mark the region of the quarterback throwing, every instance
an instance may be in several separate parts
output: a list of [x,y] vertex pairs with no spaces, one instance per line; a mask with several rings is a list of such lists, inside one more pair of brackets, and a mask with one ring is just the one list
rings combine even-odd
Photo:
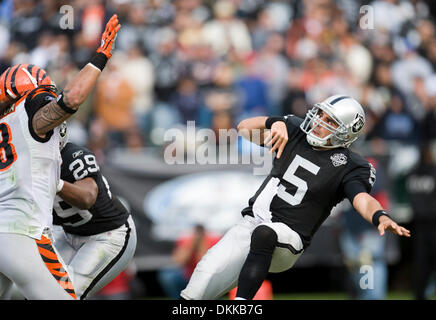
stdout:
[[221,241],[211,248],[198,264],[187,286],[181,293],[182,299],[216,299],[238,285],[236,299],[252,299],[269,272],[282,272],[291,268],[311,242],[313,236],[328,216],[335,205],[347,197],[361,217],[376,226],[382,237],[386,230],[398,235],[410,237],[410,231],[400,226],[390,218],[378,201],[369,194],[375,181],[375,169],[369,162],[348,148],[361,134],[365,123],[365,116],[362,106],[354,99],[345,95],[334,95],[317,104],[307,112],[305,120],[292,115],[281,117],[257,117],[244,120],[238,125],[238,129],[245,138],[252,140],[254,130],[270,129],[261,138],[260,144],[271,148],[270,152],[277,152],[272,170],[253,197],[248,201],[248,205],[242,212],[243,218],[225,234]]

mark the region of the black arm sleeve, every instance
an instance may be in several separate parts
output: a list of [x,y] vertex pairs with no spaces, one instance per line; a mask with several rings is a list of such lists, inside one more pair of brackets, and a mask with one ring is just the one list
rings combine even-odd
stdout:
[[45,142],[49,141],[53,133],[53,130],[47,132],[44,138],[39,137],[35,132],[33,128],[32,121],[34,116],[36,112],[44,106],[51,101],[55,99],[55,97],[52,93],[48,92],[43,92],[33,96],[28,100],[26,100],[25,105],[26,112],[29,120],[28,123],[29,132],[34,139],[39,142]]
[[343,191],[345,196],[353,203],[354,197],[359,193],[363,192],[370,193],[375,182],[375,178],[376,172],[374,167],[368,162],[362,163],[355,167],[349,172],[345,176],[343,180]]

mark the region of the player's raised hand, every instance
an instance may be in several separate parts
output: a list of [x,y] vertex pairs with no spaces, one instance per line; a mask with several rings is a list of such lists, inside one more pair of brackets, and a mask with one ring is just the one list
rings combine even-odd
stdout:
[[281,158],[280,157],[288,141],[288,134],[286,124],[282,121],[277,121],[272,124],[271,129],[269,133],[266,137],[264,141],[264,145],[268,147],[272,146],[270,153],[277,151],[277,158]]
[[120,25],[116,14],[114,14],[110,19],[106,25],[105,31],[104,32],[102,36],[101,43],[100,47],[97,50],[98,53],[102,53],[109,59],[112,55],[113,50],[115,46],[114,44],[116,39],[117,33],[121,27],[121,25]]
[[380,220],[380,222],[377,228],[381,236],[383,236],[385,232],[385,230],[388,230],[394,234],[396,234],[400,236],[410,237],[410,231],[407,229],[398,225],[398,224],[388,217],[384,216],[381,216],[379,222]]

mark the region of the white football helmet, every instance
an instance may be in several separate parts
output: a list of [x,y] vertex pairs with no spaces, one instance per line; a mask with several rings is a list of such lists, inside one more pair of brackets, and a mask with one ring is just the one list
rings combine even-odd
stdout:
[[68,141],[68,139],[67,124],[65,120],[59,127],[59,136],[60,134],[59,145],[61,151],[67,143]]
[[[309,144],[316,147],[332,148],[347,147],[359,137],[363,130],[365,122],[365,114],[363,109],[359,102],[349,96],[343,95],[333,95],[321,102],[314,105],[312,109],[308,111],[304,120],[300,127],[302,131],[306,133],[306,138]],[[320,111],[327,113],[338,125],[337,129],[321,120],[319,116]],[[321,138],[314,134],[313,131],[318,125],[326,129],[331,133],[325,137]]]

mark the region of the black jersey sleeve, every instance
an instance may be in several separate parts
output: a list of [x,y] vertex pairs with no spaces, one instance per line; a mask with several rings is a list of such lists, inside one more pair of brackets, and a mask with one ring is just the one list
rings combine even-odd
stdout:
[[295,116],[296,115],[288,115],[284,117],[285,119],[285,123],[287,128],[288,134],[288,139],[291,139],[298,131],[299,133],[301,122],[302,124],[303,119],[300,118]]
[[37,93],[33,95],[29,95],[30,97],[26,99],[25,106],[26,112],[28,116],[29,122],[28,120],[28,125],[29,131],[32,137],[37,141],[42,142],[48,142],[53,134],[53,130],[48,131],[44,138],[39,137],[35,132],[33,128],[32,123],[33,117],[37,111],[55,98],[55,96],[52,92],[48,90],[46,91],[42,89],[40,93]]
[[375,182],[376,178],[376,171],[372,164],[365,160],[359,156],[351,154],[351,161],[350,170],[344,177],[342,181],[342,186],[344,194],[350,201],[352,203],[355,196],[359,193],[363,192],[370,193]]
[[62,157],[61,178],[69,182],[81,180],[87,177],[91,177],[96,178],[100,171],[95,155],[89,150],[87,148],[81,147],[71,143],[67,143],[63,149],[61,153]]

